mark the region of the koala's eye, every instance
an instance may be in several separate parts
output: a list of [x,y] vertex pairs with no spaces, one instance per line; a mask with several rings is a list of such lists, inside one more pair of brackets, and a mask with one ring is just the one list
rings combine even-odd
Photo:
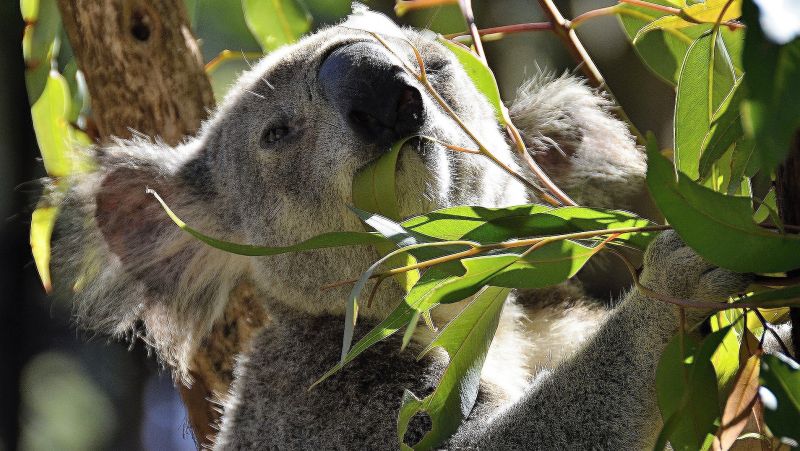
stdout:
[[438,59],[433,59],[425,62],[425,69],[427,73],[431,74],[435,74],[443,71],[449,63],[444,59],[440,59],[436,58]]
[[285,126],[278,126],[265,129],[261,136],[260,141],[260,145],[262,148],[266,148],[280,141],[286,137],[289,133],[289,128]]

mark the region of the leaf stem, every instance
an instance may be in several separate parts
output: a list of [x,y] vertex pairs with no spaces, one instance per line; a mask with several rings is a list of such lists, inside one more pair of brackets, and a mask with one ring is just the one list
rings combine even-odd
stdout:
[[[494,250],[505,249],[511,249],[530,246],[536,246],[521,255],[525,255],[532,250],[556,241],[586,239],[606,235],[619,235],[629,233],[654,232],[672,229],[670,225],[654,225],[648,226],[631,227],[585,231],[539,237],[488,244],[478,245],[467,250],[427,260],[410,265],[396,268],[379,273],[372,274],[369,279],[395,275],[417,269],[421,269],[448,262],[453,261]],[[443,246],[469,243],[476,244],[471,242],[455,241],[445,241],[436,243]],[[354,283],[358,280],[347,280],[328,285],[324,288]],[[394,254],[407,250],[409,248],[400,248]],[[604,240],[603,245],[610,240]]]
[[793,356],[788,347],[777,332],[776,332],[772,326],[758,309],[758,308],[751,309],[758,318],[762,325],[765,330],[772,334],[774,338],[778,343],[782,350],[785,355],[793,360],[798,363],[800,363],[795,356]]

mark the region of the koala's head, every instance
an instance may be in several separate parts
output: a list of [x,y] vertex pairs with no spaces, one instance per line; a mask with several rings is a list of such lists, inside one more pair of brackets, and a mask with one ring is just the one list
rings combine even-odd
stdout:
[[[101,169],[91,182],[77,185],[78,199],[94,217],[96,242],[73,241],[84,249],[105,248],[113,258],[100,257],[95,265],[96,281],[85,285],[78,311],[79,319],[91,328],[120,333],[142,318],[152,337],[154,329],[161,331],[153,340],[171,346],[185,328],[201,334],[221,312],[231,286],[239,277],[250,277],[270,301],[311,314],[342,314],[350,287],[321,291],[321,285],[357,276],[379,257],[368,245],[256,258],[235,257],[202,244],[178,229],[143,188],[153,187],[190,226],[225,240],[268,246],[287,246],[328,231],[365,229],[351,209],[353,177],[362,168],[388,152],[395,141],[411,136],[425,136],[460,147],[476,150],[477,145],[404,66],[419,70],[411,44],[420,52],[430,83],[475,135],[509,166],[518,167],[489,102],[479,93],[453,54],[429,34],[397,28],[385,16],[363,11],[341,25],[328,28],[270,54],[240,78],[200,133],[175,149],[140,140],[121,142],[100,151]],[[495,206],[526,202],[526,190],[486,157],[452,151],[432,139],[410,139],[399,156],[397,175],[398,204],[403,217],[457,204]],[[382,317],[403,298],[398,288],[385,283],[371,309],[362,309],[362,315]],[[73,273],[83,272],[86,258],[66,239],[57,243],[55,260],[73,262]],[[352,25],[366,21],[379,30],[391,50],[369,33]],[[67,237],[85,234],[85,219],[62,227]],[[177,324],[162,321],[160,317],[176,318]]]
[[[389,151],[394,142],[410,136],[426,136],[469,149],[478,147],[404,66],[420,70],[410,43],[421,53],[429,82],[478,137],[511,166],[514,162],[491,106],[477,90],[454,56],[430,34],[396,28],[386,17],[373,13],[359,15],[386,24],[385,45],[368,32],[351,27],[353,20],[324,30],[271,54],[241,78],[199,138],[208,178],[219,198],[225,222],[248,243],[285,246],[331,230],[362,230],[362,226],[347,205],[352,205],[352,182],[357,171]],[[523,201],[521,188],[485,157],[454,152],[429,139],[412,139],[399,158],[397,181],[400,209],[404,217],[455,204],[495,205]],[[377,255],[362,248],[263,258],[254,262],[263,287],[276,298],[299,299],[311,310],[336,311],[341,308],[345,292],[319,292],[320,284],[357,276]]]

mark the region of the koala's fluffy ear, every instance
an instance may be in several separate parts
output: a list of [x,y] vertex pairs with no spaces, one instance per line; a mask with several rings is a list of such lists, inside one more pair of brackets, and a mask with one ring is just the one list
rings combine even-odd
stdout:
[[186,146],[175,149],[139,140],[121,142],[110,148],[103,149],[98,171],[75,181],[58,219],[52,257],[57,281],[75,290],[75,310],[78,324],[86,329],[117,336],[140,337],[156,350],[161,359],[178,370],[177,375],[185,377],[196,347],[223,311],[232,285],[246,272],[248,260],[209,247],[179,229],[169,218],[153,196],[146,193],[146,187],[156,190],[177,214],[190,224],[210,234],[230,238],[230,232],[222,227],[213,189],[197,181],[210,179],[202,159],[201,149],[191,149]]
[[571,76],[552,77],[546,74],[540,74],[522,86],[510,108],[510,113],[514,122],[520,129],[529,149],[555,182],[580,204],[595,207],[632,209],[632,201],[643,194],[646,163],[645,154],[639,149],[626,124],[611,115],[612,102],[586,85],[584,81]]

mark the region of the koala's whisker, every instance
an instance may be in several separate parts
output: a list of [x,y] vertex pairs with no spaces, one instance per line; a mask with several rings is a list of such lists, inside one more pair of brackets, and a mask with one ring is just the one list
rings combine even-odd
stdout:
[[259,98],[263,100],[265,100],[267,99],[263,96],[257,93],[250,90],[245,90],[246,92]]

